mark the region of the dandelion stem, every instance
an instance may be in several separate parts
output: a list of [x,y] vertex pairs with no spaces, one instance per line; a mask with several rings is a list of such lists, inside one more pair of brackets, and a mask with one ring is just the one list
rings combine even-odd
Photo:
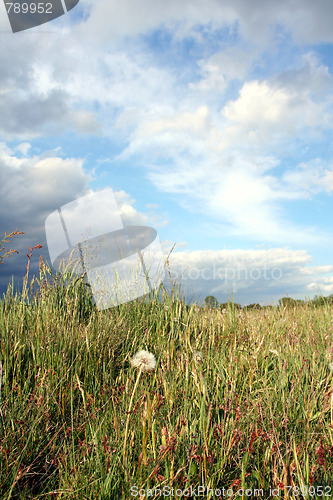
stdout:
[[130,413],[131,411],[134,398],[142,371],[143,371],[143,367],[141,366],[140,366],[137,378],[132,394],[129,406],[127,413],[127,417],[125,431],[124,443],[123,452],[123,463],[126,468],[126,447],[128,432],[129,423],[130,417]]

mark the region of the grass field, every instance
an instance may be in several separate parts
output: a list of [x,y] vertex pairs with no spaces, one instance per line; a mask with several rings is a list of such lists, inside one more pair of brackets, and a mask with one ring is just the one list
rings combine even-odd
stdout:
[[[82,280],[74,276],[66,282],[59,277],[53,286],[49,285],[50,270],[41,264],[40,276],[32,281],[33,300],[28,300],[27,287],[20,295],[14,294],[10,286],[0,305],[1,414],[0,429],[0,481],[1,499],[73,499],[196,498],[199,491],[206,498],[330,498],[333,481],[332,373],[329,366],[333,358],[333,310],[331,305],[319,307],[271,308],[241,312],[230,302],[227,312],[194,306],[186,308],[176,292],[170,296],[161,288],[162,301],[151,295],[150,301],[138,300],[103,311],[96,309]],[[157,365],[149,371],[131,365],[131,359],[141,349],[153,353]]]

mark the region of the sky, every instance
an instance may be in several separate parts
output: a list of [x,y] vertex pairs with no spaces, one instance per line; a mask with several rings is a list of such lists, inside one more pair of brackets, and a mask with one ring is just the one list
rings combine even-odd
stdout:
[[[4,293],[12,276],[19,287],[26,270],[28,246],[42,245],[31,256],[30,275],[38,273],[39,256],[50,262],[44,222],[52,212],[80,197],[112,188],[124,225],[150,226],[157,231],[165,259],[175,244],[169,258],[171,279],[178,285],[187,302],[201,303],[210,294],[222,303],[231,298],[243,305],[252,303],[273,304],[285,296],[301,299],[333,294],[333,230],[332,226],[333,144],[333,2],[329,0],[250,0],[171,0],[167,2],[160,0],[80,0],[79,4],[68,13],[49,23],[12,34],[4,6],[0,2],[0,238],[16,229],[25,232],[5,245],[20,252],[5,259],[0,267],[0,291]],[[166,272],[165,285],[170,286],[170,277]]]

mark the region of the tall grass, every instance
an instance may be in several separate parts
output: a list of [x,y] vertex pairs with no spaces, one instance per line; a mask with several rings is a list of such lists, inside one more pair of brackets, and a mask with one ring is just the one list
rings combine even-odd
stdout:
[[[54,274],[41,260],[40,275],[30,285],[34,300],[27,300],[27,286],[20,296],[9,287],[0,304],[1,417],[0,424],[0,490],[2,499],[52,498],[57,499],[113,499],[148,498],[149,490],[157,490],[150,498],[158,498],[158,490],[209,487],[207,498],[213,498],[217,489],[221,489],[221,498],[248,498],[240,489],[263,490],[257,497],[269,498],[269,488],[279,488],[279,498],[287,498],[287,486],[294,487],[295,498],[323,498],[314,493],[319,486],[330,488],[333,479],[332,406],[331,397],[332,375],[328,368],[333,352],[333,311],[329,304],[318,309],[302,306],[292,309],[270,309],[240,313],[231,303],[224,315],[219,309],[186,307],[174,288],[171,298],[162,286],[157,294],[103,311],[96,309],[89,290],[82,279],[73,274]],[[141,349],[154,353],[157,361],[156,370],[139,373],[130,364],[131,357]]]

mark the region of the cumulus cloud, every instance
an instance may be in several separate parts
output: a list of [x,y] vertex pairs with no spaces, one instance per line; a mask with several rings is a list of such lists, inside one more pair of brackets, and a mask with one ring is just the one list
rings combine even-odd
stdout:
[[[20,141],[11,149],[0,145],[0,186],[4,219],[11,228],[25,229],[39,242],[43,218],[47,212],[89,191],[90,176],[84,169],[84,160],[70,154],[65,158],[56,152],[42,156],[34,147],[37,137],[63,136],[69,132],[116,137],[126,146],[115,161],[136,161],[150,182],[161,192],[175,194],[178,203],[192,212],[196,210],[227,229],[227,234],[248,237],[278,244],[284,242],[305,244],[314,239],[321,243],[330,241],[329,235],[296,223],[283,212],[282,201],[306,199],[319,194],[332,192],[333,176],[330,161],[324,162],[314,152],[311,159],[283,161],[296,141],[299,148],[311,148],[321,131],[331,131],[332,115],[332,77],[328,68],[313,51],[303,53],[299,46],[292,59],[283,55],[274,68],[262,66],[271,51],[279,52],[283,42],[308,44],[333,41],[331,22],[333,3],[329,0],[283,0],[279,2],[231,0],[207,0],[158,2],[151,0],[117,2],[113,0],[80,0],[84,15],[70,28],[59,21],[55,30],[49,33],[38,31],[6,38],[6,49],[0,53],[0,110],[1,116],[0,133],[4,140]],[[129,223],[151,224],[157,227],[167,223],[168,215],[155,212],[139,213],[134,208],[135,201],[122,190],[117,195],[123,217]],[[300,265],[294,272],[305,277],[304,268]]]
[[0,150],[0,173],[1,179],[0,188],[2,207],[2,213],[11,227],[19,221],[34,221],[38,220],[55,207],[57,203],[63,204],[69,201],[74,197],[81,195],[88,189],[89,176],[83,171],[83,159],[68,158],[64,159],[56,155],[45,158],[34,156],[19,158],[7,147],[2,144]]
[[0,113],[2,118],[1,122],[0,131],[3,137],[10,139],[24,138],[28,140],[48,132],[58,133],[70,129],[74,130],[80,133],[95,133],[99,131],[99,126],[93,114],[84,110],[76,110],[71,108],[68,103],[68,97],[65,93],[57,91],[53,92],[46,98],[31,97],[18,100],[15,91],[0,94]]
[[252,302],[251,297],[256,297],[256,301],[263,304],[267,303],[267,289],[276,302],[283,296],[288,295],[304,299],[304,289],[310,293],[326,282],[326,291],[332,291],[333,278],[326,275],[333,273],[333,266],[311,266],[311,256],[305,250],[293,250],[286,248],[275,248],[268,250],[237,250],[172,252],[169,259],[170,263],[171,278],[175,283],[179,280],[184,294],[189,299],[196,299],[200,304],[207,295],[214,295],[221,302],[226,302],[233,292],[237,294],[237,298],[243,305]]
[[1,142],[0,147],[0,194],[1,204],[0,235],[8,234],[16,229],[26,234],[15,237],[6,247],[17,249],[19,254],[7,259],[1,269],[0,287],[3,292],[13,274],[19,280],[24,276],[27,262],[26,253],[29,247],[41,244],[43,248],[34,252],[34,257],[31,265],[31,273],[36,275],[38,259],[35,255],[42,252],[48,261],[48,254],[44,226],[46,217],[54,210],[89,191],[89,185],[90,175],[83,170],[83,160],[74,158],[63,158],[54,153],[46,157],[34,155],[27,156],[30,148],[28,143],[19,144],[16,149],[19,155]]
[[331,295],[333,292],[333,278],[331,275],[330,277],[326,276],[320,276],[317,281],[309,283],[307,287],[309,291],[314,292],[318,295],[322,294],[325,295]]
[[113,0],[101,0],[97,3],[90,0],[83,0],[83,5],[89,5],[90,15],[83,27],[77,29],[91,38],[93,43],[114,42],[125,37],[134,37],[157,29],[162,27],[175,33],[178,40],[190,35],[199,35],[196,30],[198,24],[212,24],[214,28],[221,24],[233,23],[237,19],[237,15],[230,1],[224,2],[224,6],[216,0],[207,0],[204,4],[201,0],[185,1],[180,4],[177,0],[171,0],[167,3],[150,0],[141,0],[135,3],[135,8],[131,0],[126,0],[120,4]]
[[333,165],[328,165],[326,169],[324,163],[318,159],[308,163],[301,163],[291,170],[287,170],[282,177],[282,182],[285,187],[285,191],[289,194],[290,198],[304,198],[302,199],[310,198],[314,195],[325,192],[331,194],[333,190]]
[[284,139],[295,134],[305,127],[330,126],[330,114],[326,112],[323,106],[312,101],[308,95],[302,95],[298,92],[293,92],[284,88],[278,88],[271,85],[266,81],[260,82],[256,80],[244,84],[237,99],[226,104],[222,112],[229,121],[234,122],[243,129],[242,133],[248,135],[249,140],[263,143],[268,140],[271,141],[276,135],[278,139]]
[[[258,1],[251,3],[251,9],[242,2],[219,2],[215,0],[179,3],[174,0],[166,4],[143,0],[135,7],[136,15],[131,17],[133,3],[129,0],[121,5],[108,1],[93,2],[80,0],[87,16],[69,30],[60,26],[57,31],[48,35],[36,32],[29,37],[13,37],[0,56],[2,70],[1,77],[0,109],[4,118],[2,133],[14,138],[16,134],[29,139],[46,132],[56,132],[70,128],[76,131],[95,134],[103,130],[114,134],[114,125],[125,128],[125,134],[132,127],[150,117],[155,122],[163,119],[163,114],[192,113],[188,105],[199,90],[204,92],[202,99],[206,101],[212,91],[217,95],[225,90],[230,80],[244,78],[254,59],[259,57],[262,46],[246,50],[240,45],[225,47],[203,59],[199,49],[206,41],[206,35],[224,27],[230,28],[238,23],[238,30],[259,23],[261,28],[253,31],[264,32],[273,22],[283,18],[284,11],[289,12],[287,1],[273,6]],[[306,109],[306,123],[317,120],[323,109],[306,95],[300,96],[298,100],[292,90],[266,81],[252,81],[245,83],[238,99],[227,104],[224,113],[231,121],[239,123],[244,119],[249,126],[262,118],[271,123],[280,116],[289,125],[289,118],[292,114],[291,129],[299,118],[301,108]],[[188,38],[197,39],[199,79],[195,84],[190,74],[188,82],[179,83],[174,66],[164,67],[159,60],[158,48],[145,44],[140,35],[149,35],[162,28],[170,33],[170,46]],[[308,82],[308,87],[315,85],[315,78],[324,80],[324,66],[309,83],[308,74],[300,73],[292,78]],[[315,10],[308,2],[305,10],[311,11],[314,17],[318,18],[319,3]],[[259,113],[253,108],[267,103],[270,111]],[[245,117],[242,109],[253,101],[252,108]],[[220,131],[218,126],[210,131],[215,138]],[[301,3],[293,2],[297,11],[301,9]],[[236,133],[231,127],[227,135],[231,136]],[[200,39],[198,27],[204,28]],[[249,131],[256,136],[256,127]],[[193,95],[185,95],[188,88]],[[196,107],[205,107],[204,103]]]
[[289,92],[298,92],[302,94],[306,94],[312,98],[326,100],[326,93],[332,89],[333,82],[332,75],[330,74],[328,66],[322,63],[319,56],[312,51],[304,53],[301,57],[299,66],[294,68],[283,71],[276,75],[272,79],[273,84],[280,86],[289,90]]
[[[57,74],[56,66],[64,62],[64,54],[66,50],[66,40],[61,38],[64,33],[49,33],[29,32],[29,37],[26,33],[15,35],[1,35],[6,38],[5,50],[1,51],[0,62],[2,69],[0,76],[0,111],[1,115],[0,134],[5,138],[11,140],[27,140],[52,133],[59,134],[69,130],[73,130],[79,133],[96,133],[100,132],[100,126],[93,110],[87,109],[85,103],[74,102],[73,97],[61,85],[62,72]],[[54,64],[53,71],[48,73],[47,68],[51,68]],[[75,73],[75,64],[71,69]]]
[[313,193],[330,192],[331,169],[327,168],[320,171],[319,160],[312,162],[306,170],[299,166],[281,168],[279,156],[282,147],[287,150],[294,139],[307,147],[312,135],[331,128],[331,108],[327,93],[333,81],[328,70],[312,52],[302,56],[299,68],[280,73],[269,79],[251,80],[242,85],[237,96],[224,104],[220,117],[211,106],[205,105],[187,111],[163,110],[143,118],[131,135],[129,144],[118,159],[126,159],[139,155],[148,169],[148,178],[159,190],[180,195],[179,202],[183,207],[194,207],[201,212],[228,222],[231,228],[230,234],[244,235],[277,243],[282,241],[309,242],[314,239],[323,243],[331,240],[330,235],[321,233],[316,227],[298,226],[281,210],[281,203],[286,200],[307,199]]
[[[0,240],[5,233],[9,234],[16,229],[26,234],[15,237],[6,245],[6,249],[13,248],[19,251],[19,255],[14,255],[6,260],[0,269],[0,290],[4,292],[12,275],[22,280],[24,275],[27,262],[26,253],[29,247],[41,244],[43,249],[35,251],[31,264],[31,276],[38,273],[38,255],[42,254],[45,260],[50,262],[45,234],[45,220],[52,212],[76,199],[93,192],[88,186],[92,175],[84,169],[84,160],[79,158],[63,158],[55,152],[46,156],[29,155],[30,143],[22,143],[17,146],[15,151],[4,144],[0,142],[0,197],[1,201]],[[135,200],[125,191],[121,190],[114,193],[121,218],[124,225],[162,225],[168,221],[161,221],[161,215],[152,208],[146,213],[138,211],[135,207]],[[104,214],[104,208],[102,203],[98,213]]]
[[267,41],[275,24],[284,27],[294,38],[296,42],[308,43],[331,42],[333,38],[330,21],[333,10],[330,0],[318,0],[315,4],[310,0],[282,0],[277,3],[268,2],[264,0],[254,0],[248,3],[241,0],[207,0],[203,2],[199,0],[186,0],[180,3],[176,0],[171,0],[167,3],[150,0],[142,0],[135,3],[135,14],[132,0],[126,0],[120,4],[113,0],[100,0],[96,3],[89,0],[81,0],[83,6],[89,10],[89,15],[80,32],[91,38],[94,43],[109,42],[146,33],[161,27],[177,32],[178,38],[193,35],[201,36],[197,29],[198,25],[207,25],[213,31],[222,27],[238,25],[238,29],[245,40],[253,43],[262,44]]
[[158,134],[170,130],[176,130],[178,132],[183,130],[190,133],[194,136],[201,137],[207,127],[208,110],[206,106],[201,106],[193,113],[189,112],[177,113],[169,118],[161,118],[158,120],[144,123],[137,129],[136,133],[139,138]]
[[254,51],[235,46],[233,47],[226,47],[224,50],[214,54],[210,58],[200,59],[198,62],[200,78],[197,82],[190,82],[189,87],[191,90],[212,91],[217,94],[224,93],[227,88],[230,81],[237,79],[238,80],[244,78],[246,74],[251,67],[256,56]]
[[148,211],[146,212],[142,212],[138,211],[135,207],[136,200],[130,196],[127,192],[122,190],[114,193],[117,204],[118,209],[124,226],[153,226],[156,228],[161,227],[167,224],[169,222],[165,219],[163,219],[163,215],[164,214],[160,215],[158,209],[158,205],[154,204],[150,205],[150,204],[147,205]]

